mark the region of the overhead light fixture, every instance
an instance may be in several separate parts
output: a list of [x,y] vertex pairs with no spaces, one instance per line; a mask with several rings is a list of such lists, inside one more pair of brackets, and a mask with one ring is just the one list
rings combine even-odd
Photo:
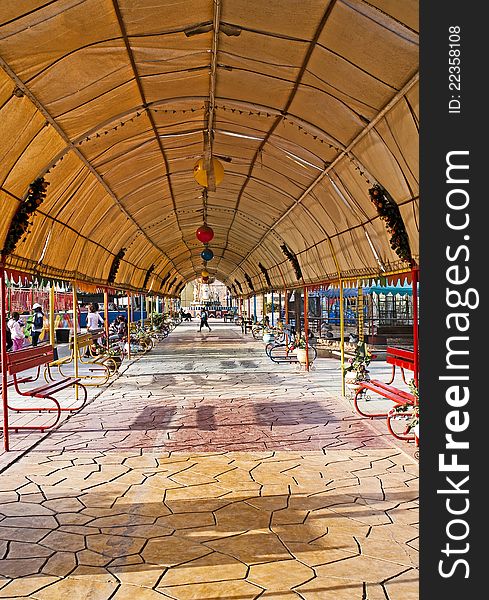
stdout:
[[212,30],[213,28],[213,24],[211,23],[206,23],[188,28],[184,30],[186,37],[191,37],[195,35],[198,35],[206,33]]
[[219,30],[223,32],[225,35],[230,36],[238,36],[241,34],[242,30],[240,27],[225,23],[221,23],[219,27]]
[[[191,36],[207,33],[213,29],[213,23],[209,22],[190,27],[184,30],[186,37],[193,37]],[[239,27],[225,23],[220,23],[219,27],[219,31],[223,33],[228,36],[239,36],[243,30]]]

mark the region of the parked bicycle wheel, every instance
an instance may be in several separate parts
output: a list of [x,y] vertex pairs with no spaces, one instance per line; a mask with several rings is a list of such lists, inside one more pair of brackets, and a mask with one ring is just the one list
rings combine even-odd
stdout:
[[263,326],[261,325],[255,325],[252,329],[252,334],[254,338],[254,339],[258,340],[262,339],[263,333]]

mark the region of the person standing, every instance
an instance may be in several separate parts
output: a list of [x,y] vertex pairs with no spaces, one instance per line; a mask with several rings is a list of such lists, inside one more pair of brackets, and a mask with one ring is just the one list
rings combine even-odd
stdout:
[[33,347],[37,346],[41,333],[43,329],[44,321],[44,314],[42,310],[42,306],[38,303],[34,303],[32,308],[34,312],[31,331],[31,341]]
[[88,332],[89,331],[97,330],[103,328],[104,321],[99,312],[99,307],[98,303],[93,303],[89,304],[88,308],[86,328]]
[[7,325],[10,331],[13,345],[13,351],[16,351],[22,349],[25,339],[25,335],[23,330],[24,324],[20,320],[20,316],[18,312],[12,312],[11,317],[7,323]]
[[[88,309],[86,326],[87,332],[95,331],[103,328],[104,322],[101,316],[98,311],[99,307],[98,303],[94,302],[89,304]],[[102,336],[93,341],[100,346],[102,343]],[[85,358],[90,356],[87,346],[87,350],[85,354]]]
[[199,332],[201,332],[203,326],[206,326],[211,332],[211,329],[208,323],[208,317],[207,310],[203,309],[200,314],[200,325]]

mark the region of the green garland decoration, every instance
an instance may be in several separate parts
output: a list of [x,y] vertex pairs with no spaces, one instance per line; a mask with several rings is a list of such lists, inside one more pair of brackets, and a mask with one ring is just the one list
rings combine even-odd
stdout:
[[117,254],[114,258],[109,272],[108,281],[109,284],[114,284],[115,280],[120,263],[124,256],[126,252],[126,248],[121,248]]
[[147,271],[143,284],[142,288],[146,288],[148,282],[155,268],[155,266],[153,263]]
[[2,252],[4,256],[11,254],[15,249],[18,243],[24,235],[28,234],[30,230],[29,228],[32,224],[32,216],[45,199],[47,187],[50,184],[41,177],[32,182],[29,187],[27,196],[20,204],[12,220],[7,234]]
[[296,278],[299,282],[302,278],[302,273],[300,265],[297,257],[295,253],[291,251],[285,243],[280,246],[283,253],[291,263],[295,272]]
[[390,246],[402,260],[412,264],[413,262],[409,241],[405,226],[397,204],[387,191],[380,184],[375,184],[369,190],[370,198],[375,207],[380,218],[385,221],[387,230],[390,235]]
[[252,281],[250,277],[247,273],[244,273],[244,276],[248,286],[250,290],[250,291],[254,292],[254,287]]
[[261,262],[259,262],[258,265],[264,276],[268,287],[271,288],[272,286],[270,278],[267,270]]

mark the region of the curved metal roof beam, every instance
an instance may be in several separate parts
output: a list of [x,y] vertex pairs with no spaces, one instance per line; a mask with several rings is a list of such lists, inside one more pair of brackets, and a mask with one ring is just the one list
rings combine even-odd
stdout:
[[[19,89],[26,95],[36,108],[46,119],[56,132],[67,144],[67,151],[71,150],[76,154],[78,158],[99,182],[121,211],[146,238],[150,244],[158,250],[162,256],[171,261],[162,249],[155,245],[135,220],[122,205],[117,197],[102,177],[69,138],[42,104],[12,70],[0,55],[0,65],[5,72],[14,82]],[[44,176],[49,167],[39,172],[38,177]]]
[[[270,229],[260,240],[250,252],[245,260],[261,245],[267,236],[297,205],[301,204],[303,199],[321,182],[343,157],[347,155],[355,146],[384,116],[411,88],[419,79],[419,73],[416,73],[406,85],[388,102],[371,123],[362,130],[342,153],[327,167],[323,171],[300,197],[296,200],[295,204],[288,209],[284,213],[275,223]],[[375,182],[375,178],[370,174],[369,175]]]

